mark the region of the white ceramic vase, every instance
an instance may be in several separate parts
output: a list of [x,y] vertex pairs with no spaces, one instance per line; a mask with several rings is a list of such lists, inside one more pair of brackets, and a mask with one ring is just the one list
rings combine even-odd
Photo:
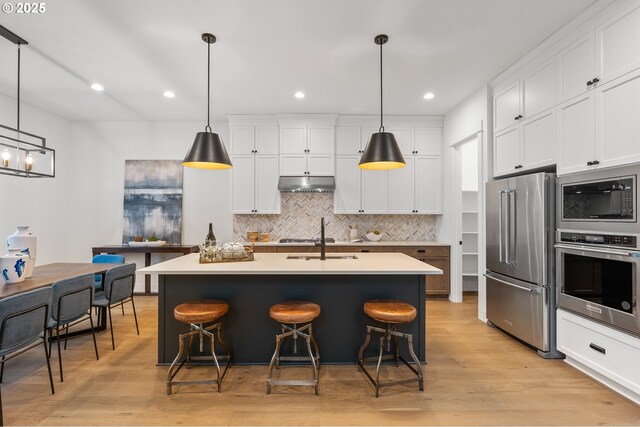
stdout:
[[26,268],[28,257],[22,253],[20,249],[9,249],[7,254],[1,257],[0,258],[0,276],[4,284],[16,283],[24,281],[26,277]]
[[26,276],[28,279],[32,275],[35,264],[37,252],[37,238],[28,231],[29,226],[17,226],[17,229],[15,233],[7,237],[7,244],[9,249],[18,249],[29,258],[26,261]]

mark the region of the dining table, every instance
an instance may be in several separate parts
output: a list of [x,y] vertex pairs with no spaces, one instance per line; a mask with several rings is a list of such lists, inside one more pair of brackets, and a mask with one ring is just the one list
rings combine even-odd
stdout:
[[[103,275],[110,269],[123,264],[101,263],[52,263],[35,267],[32,276],[19,283],[4,284],[0,285],[0,300],[5,298],[41,288],[47,287],[58,281],[81,275],[90,274],[98,274]],[[101,309],[98,318],[98,322],[94,329],[96,331],[101,331],[106,329],[106,310]],[[87,333],[91,331],[90,329],[69,332],[67,336],[70,337]],[[64,334],[59,337],[64,339]]]

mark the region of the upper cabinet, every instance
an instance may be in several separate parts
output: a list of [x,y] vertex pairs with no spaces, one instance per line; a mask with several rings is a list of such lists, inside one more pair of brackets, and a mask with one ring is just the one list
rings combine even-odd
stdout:
[[603,84],[634,70],[640,67],[640,4],[635,1],[633,6],[612,17],[596,28],[596,37],[598,57],[598,71],[600,83]]
[[541,53],[518,73],[506,79],[494,88],[493,107],[494,127],[493,132],[494,176],[506,175],[528,169],[557,164],[557,174],[564,174],[605,167],[640,162],[640,145],[637,141],[640,133],[640,122],[638,114],[640,110],[640,0],[634,0],[623,10],[624,3],[616,2],[555,46],[551,46],[548,52],[558,47],[557,53],[549,58],[549,53]]
[[372,133],[378,132],[378,127],[368,126],[358,126],[351,124],[344,126],[336,126],[336,190],[334,196],[334,213],[342,214],[442,214],[442,130],[441,123],[434,123],[433,127],[418,125],[411,123],[387,126],[385,130],[394,134],[406,163],[404,168],[385,171],[358,169],[358,163]]
[[335,174],[334,163],[335,141],[335,115],[288,115],[279,117],[280,138],[279,142],[280,162],[280,174],[284,176],[302,176],[306,175],[325,176],[331,176]]
[[277,188],[279,176],[278,135],[278,127],[275,118],[255,117],[251,116],[247,117],[229,116],[230,134],[229,144],[232,164],[232,212],[238,214],[280,214],[280,193]]

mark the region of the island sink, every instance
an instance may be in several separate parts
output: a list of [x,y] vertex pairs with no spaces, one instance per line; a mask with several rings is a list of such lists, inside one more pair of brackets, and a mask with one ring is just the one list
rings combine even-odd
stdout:
[[[319,260],[323,259],[321,255],[290,255],[285,259],[294,259],[315,260]],[[326,255],[324,259],[347,259],[351,260],[358,259],[355,255]]]

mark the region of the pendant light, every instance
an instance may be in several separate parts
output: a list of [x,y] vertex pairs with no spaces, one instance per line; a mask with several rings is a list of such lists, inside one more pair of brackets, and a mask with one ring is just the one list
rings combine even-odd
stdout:
[[28,42],[5,27],[0,26],[0,36],[17,46],[17,83],[16,106],[16,127],[0,124],[0,174],[28,178],[55,178],[55,150],[46,146],[46,138],[38,135],[21,130],[21,52],[21,46],[28,45]]
[[228,169],[233,166],[221,138],[217,133],[213,133],[210,124],[210,52],[211,44],[216,43],[216,36],[205,32],[202,36],[202,40],[208,44],[207,89],[207,124],[204,132],[198,132],[190,149],[184,159],[183,166],[204,169]]
[[374,43],[380,46],[380,127],[378,132],[372,134],[370,139],[359,162],[359,167],[363,169],[378,170],[384,170],[401,168],[406,166],[406,164],[396,140],[393,134],[385,131],[383,124],[383,91],[382,68],[382,45],[388,41],[388,35],[380,34],[374,38]]

